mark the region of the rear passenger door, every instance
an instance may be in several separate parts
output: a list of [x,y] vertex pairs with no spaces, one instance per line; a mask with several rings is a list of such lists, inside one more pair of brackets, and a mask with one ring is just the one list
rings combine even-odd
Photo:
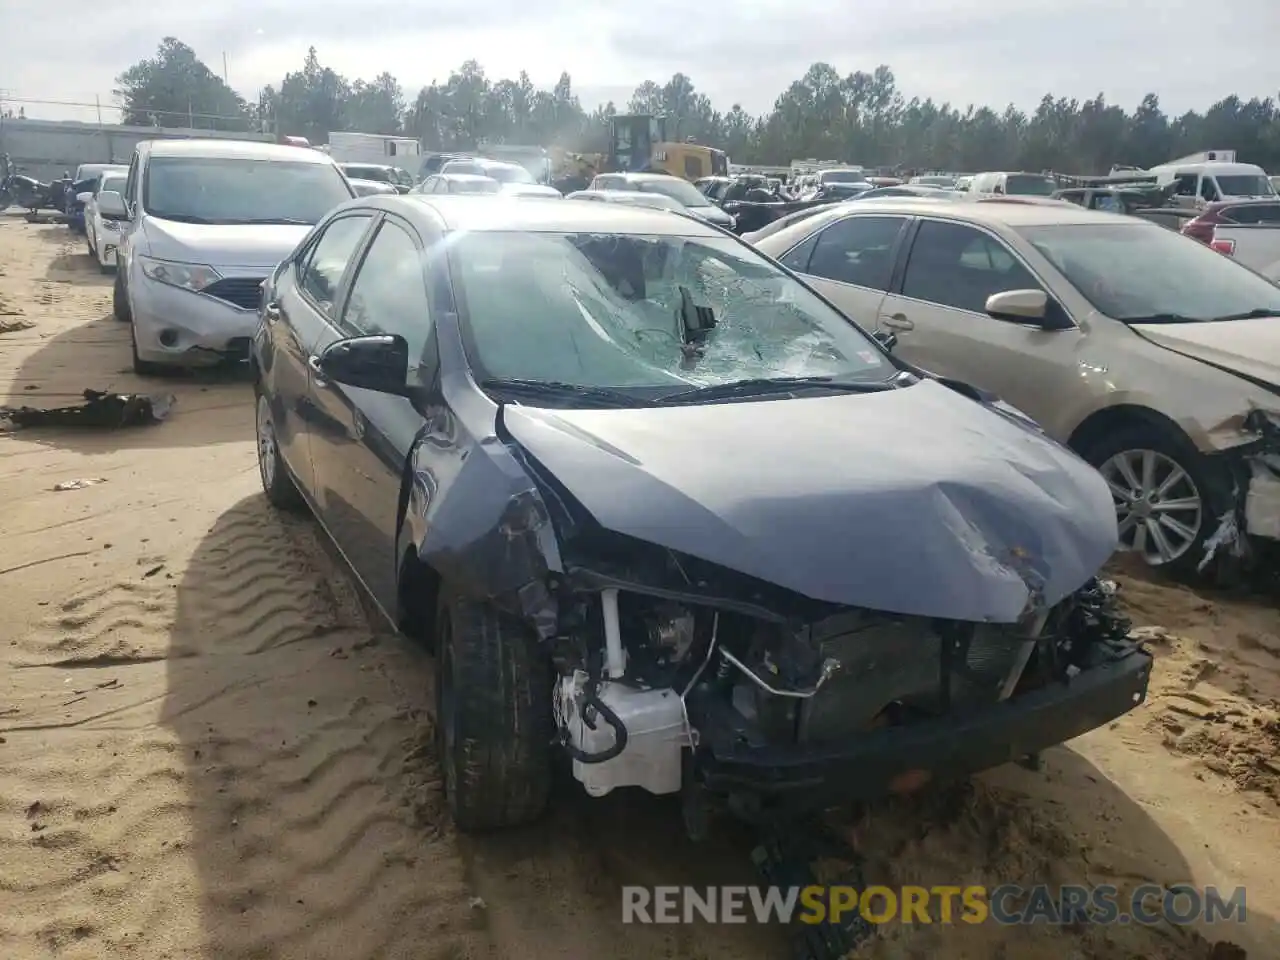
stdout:
[[852,215],[835,221],[780,258],[780,262],[805,276],[812,285],[867,331],[875,329],[882,302],[890,285],[906,221],[905,217]]
[[896,353],[904,359],[935,374],[954,378],[997,394],[1049,428],[1063,412],[1054,404],[1078,382],[1076,354],[1083,336],[1078,328],[1048,331],[1034,325],[997,320],[985,312],[987,297],[1010,290],[1048,289],[1017,254],[995,235],[968,224],[923,218],[913,234],[899,290],[886,297],[881,312],[880,329],[898,335]]

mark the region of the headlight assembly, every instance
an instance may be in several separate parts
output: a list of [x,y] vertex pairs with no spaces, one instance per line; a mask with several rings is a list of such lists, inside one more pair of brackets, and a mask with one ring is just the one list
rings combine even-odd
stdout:
[[211,266],[206,265],[159,260],[139,255],[138,260],[144,275],[152,280],[193,292],[200,292],[221,279],[221,275]]

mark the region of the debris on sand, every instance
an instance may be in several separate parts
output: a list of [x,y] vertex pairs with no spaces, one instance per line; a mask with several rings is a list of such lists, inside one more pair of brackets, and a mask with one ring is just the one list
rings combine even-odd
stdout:
[[28,329],[35,327],[34,321],[13,313],[7,313],[2,309],[0,309],[0,334],[17,332]]
[[167,418],[177,398],[172,395],[156,397],[138,394],[121,394],[85,389],[83,393],[84,403],[72,406],[48,409],[41,409],[24,406],[16,408],[0,407],[0,417],[19,427],[43,427],[62,426],[111,429],[156,424]]
[[51,489],[56,492],[63,492],[84,489],[91,486],[107,482],[105,478],[97,477],[99,478],[82,478],[65,481],[55,484]]

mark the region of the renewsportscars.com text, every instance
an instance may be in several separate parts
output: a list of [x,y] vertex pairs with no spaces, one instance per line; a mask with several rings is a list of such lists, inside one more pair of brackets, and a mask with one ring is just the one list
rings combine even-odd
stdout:
[[699,888],[683,887],[623,887],[622,916],[623,923],[668,924],[701,922],[726,923],[835,923],[858,916],[870,923],[971,924],[1130,924],[1245,922],[1246,914],[1246,889],[1236,888],[1225,895],[1213,887],[1147,885],[1125,892],[1112,885],[1086,886],[919,886],[889,887],[813,886],[794,888],[735,886]]

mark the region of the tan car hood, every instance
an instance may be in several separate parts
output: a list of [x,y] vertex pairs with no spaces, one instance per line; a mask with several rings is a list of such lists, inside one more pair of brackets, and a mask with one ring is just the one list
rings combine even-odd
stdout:
[[1271,384],[1280,385],[1280,317],[1229,321],[1188,323],[1132,324],[1132,329],[1151,342],[1182,354]]

